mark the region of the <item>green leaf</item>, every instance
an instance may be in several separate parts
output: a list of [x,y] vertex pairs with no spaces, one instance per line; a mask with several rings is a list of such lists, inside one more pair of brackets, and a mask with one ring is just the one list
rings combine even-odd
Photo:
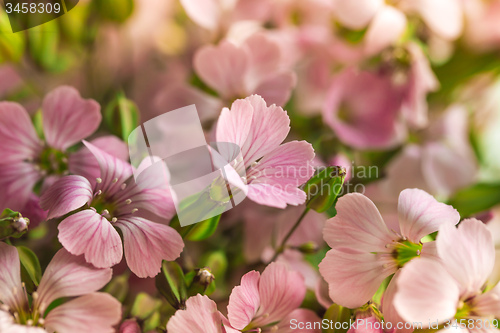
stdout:
[[131,310],[131,315],[136,318],[143,320],[149,317],[160,307],[162,303],[158,300],[145,293],[142,292],[137,295]]
[[161,272],[156,276],[156,286],[158,290],[174,308],[179,309],[185,307],[185,302],[187,298],[186,286],[184,274],[182,268],[175,262],[171,262],[163,261],[162,266]]
[[177,214],[170,223],[170,226],[178,231],[182,235],[184,239],[191,241],[199,241],[204,240],[208,238],[213,235],[217,228],[221,217],[221,215],[215,216],[204,221],[193,224],[181,228]]
[[127,141],[130,134],[135,128],[139,126],[139,113],[136,105],[131,100],[127,99],[123,93],[118,93],[112,101],[107,106],[104,112],[104,117],[108,127],[114,134],[121,137],[125,141]]
[[346,171],[343,167],[333,166],[332,166],[318,170],[316,173],[304,186],[304,190],[307,195],[308,200],[307,203],[307,207],[312,209],[320,213],[327,211],[335,202],[339,194],[341,193],[346,174]]
[[[328,320],[329,328],[323,329],[323,333],[345,333],[350,329],[351,310],[348,309],[336,304],[332,304],[325,314],[323,318],[324,319]],[[336,329],[336,327],[340,327],[340,329]],[[335,323],[340,323],[336,325]]]
[[470,216],[487,210],[500,203],[500,184],[490,184],[480,183],[458,191],[447,203],[458,210],[462,218],[465,218]]
[[132,15],[134,8],[134,0],[109,1],[111,0],[96,0],[92,3],[94,3],[99,13],[102,17],[115,22],[122,23],[128,19]]
[[[26,273],[30,280],[35,286],[39,285],[41,279],[42,273],[41,267],[38,259],[34,252],[28,248],[23,246],[16,246],[19,254],[20,260],[22,266],[22,270]],[[29,281],[23,281],[26,283]]]
[[23,32],[17,33],[12,33],[12,29],[9,22],[9,19],[5,11],[1,10],[0,13],[0,36],[1,34],[0,43],[0,64],[8,61],[17,62],[22,58],[24,52],[25,46],[25,41]]
[[129,277],[129,274],[124,274],[117,276],[112,279],[105,288],[104,291],[110,294],[115,298],[121,302],[124,302],[128,293],[129,289],[128,281]]

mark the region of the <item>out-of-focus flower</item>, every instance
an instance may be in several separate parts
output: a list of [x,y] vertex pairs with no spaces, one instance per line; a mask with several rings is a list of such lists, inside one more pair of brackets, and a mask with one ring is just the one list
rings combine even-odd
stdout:
[[453,40],[459,37],[463,28],[463,11],[461,1],[457,0],[404,0],[393,2],[394,6],[389,4],[384,0],[359,0],[349,1],[335,0],[333,5],[334,9],[334,13],[338,21],[348,28],[356,30],[367,28],[367,38],[372,38],[371,47],[375,53],[381,50],[380,45],[384,44],[389,45],[397,40],[403,32],[406,27],[407,23],[406,15],[411,15],[416,14],[420,16],[431,31],[442,38],[449,40]]
[[440,228],[436,242],[438,254],[441,261],[431,260],[424,258],[412,261],[402,270],[397,282],[398,290],[394,299],[395,307],[403,319],[414,322],[421,322],[425,325],[430,321],[437,321],[441,324],[449,320],[457,319],[460,326],[463,322],[459,319],[474,319],[474,328],[479,328],[490,319],[500,316],[500,289],[499,285],[490,290],[484,290],[484,286],[493,268],[495,257],[494,247],[491,233],[482,222],[475,219],[466,219],[457,228],[448,224],[443,224]]
[[11,93],[21,86],[22,80],[20,76],[16,71],[13,66],[9,65],[0,65],[0,77],[2,77],[2,80],[0,80],[0,99]]
[[213,32],[223,35],[233,23],[240,21],[264,21],[270,14],[270,9],[271,1],[267,0],[180,0],[189,17],[200,26]]
[[[0,300],[3,304],[0,308],[0,331],[4,333],[14,333],[25,332],[29,333],[58,332],[111,332],[113,326],[118,323],[121,317],[121,304],[110,295],[96,292],[111,280],[112,273],[111,269],[99,269],[87,264],[82,256],[78,257],[72,255],[63,249],[57,253],[47,267],[37,291],[32,293],[33,303],[29,302],[24,285],[21,281],[21,273],[18,250],[14,247],[0,242],[0,264],[3,268],[0,272]],[[47,309],[57,298],[80,296],[50,310],[49,314],[45,315]]]
[[120,328],[119,333],[142,333],[142,332],[136,320],[134,319],[128,319],[121,324]]
[[364,71],[359,72],[350,68],[345,70],[334,78],[327,95],[323,111],[324,120],[335,132],[343,142],[356,148],[364,149],[375,148],[389,148],[401,143],[406,136],[406,128],[400,116],[402,99],[393,86],[391,82],[387,77]]
[[281,52],[278,44],[262,33],[257,33],[248,38],[239,46],[223,39],[217,46],[207,45],[199,49],[196,53],[193,60],[196,72],[205,83],[217,92],[226,103],[230,102],[237,98],[243,98],[252,94],[259,94],[270,104],[284,105],[290,97],[291,91],[296,82],[295,72],[281,66]]
[[320,272],[329,285],[330,296],[334,302],[346,307],[353,308],[359,307],[370,300],[380,286],[384,279],[395,273],[408,262],[422,255],[432,255],[432,244],[420,242],[422,238],[438,230],[441,224],[454,225],[460,221],[459,213],[452,207],[439,202],[422,190],[414,189],[408,189],[401,192],[398,205],[399,225],[386,224],[373,202],[363,195],[355,193],[340,198],[336,206],[337,214],[334,218],[328,220],[324,230],[324,238],[332,248],[320,264]]
[[49,211],[48,218],[59,217],[76,210],[80,210],[65,218],[59,225],[59,240],[68,251],[76,255],[84,254],[87,261],[97,267],[110,267],[120,262],[123,256],[122,239],[115,228],[119,228],[123,235],[126,261],[131,270],[139,277],[154,277],[160,270],[162,260],[174,260],[179,256],[184,245],[181,236],[171,227],[150,221],[137,215],[138,210],[150,212],[160,217],[171,218],[174,214],[175,208],[166,184],[159,184],[156,172],[143,171],[136,184],[133,177],[133,169],[131,165],[110,155],[89,143],[83,142],[96,159],[100,167],[101,173],[94,186],[85,178],[77,175],[64,177],[59,180],[42,195],[41,202],[42,208]]
[[282,144],[290,130],[290,120],[286,112],[282,108],[275,105],[267,106],[265,100],[256,94],[243,100],[238,100],[233,103],[231,109],[224,108],[218,121],[216,131],[217,142],[229,142],[237,144],[241,149],[247,176],[247,195],[251,200],[263,205],[280,208],[284,208],[288,205],[299,205],[305,202],[306,194],[297,187],[307,181],[314,173],[312,162],[314,155],[314,151],[311,145],[304,141],[294,141]]
[[484,51],[488,51],[492,49],[498,49],[500,46],[500,27],[498,23],[500,19],[500,1],[496,0],[489,1],[471,0],[463,0],[464,6],[464,11],[466,22],[465,30],[464,34],[465,40],[473,49]]
[[[3,189],[0,195],[0,210],[7,208],[24,212],[34,223],[44,214],[37,210],[37,199],[33,193],[33,189],[38,182],[42,181],[42,191],[60,177],[69,173],[77,173],[96,178],[95,172],[98,168],[96,161],[85,161],[86,154],[85,148],[75,153],[70,153],[68,149],[94,132],[101,122],[100,106],[93,100],[82,99],[78,91],[71,87],[63,86],[52,91],[45,97],[42,107],[44,141],[41,141],[37,134],[28,114],[20,104],[9,102],[0,102],[0,149],[4,153],[0,162],[0,185]],[[113,154],[122,158],[127,158],[127,147],[115,137],[107,136],[93,141],[96,145]]]

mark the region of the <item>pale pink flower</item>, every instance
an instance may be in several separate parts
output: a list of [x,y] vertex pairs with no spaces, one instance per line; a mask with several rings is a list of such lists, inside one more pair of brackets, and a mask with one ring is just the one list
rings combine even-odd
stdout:
[[257,94],[242,100],[237,100],[232,104],[231,109],[224,108],[218,120],[216,131],[216,138],[218,142],[229,142],[237,144],[241,149],[244,165],[246,169],[247,197],[262,205],[280,208],[284,208],[288,205],[299,205],[304,203],[307,195],[297,187],[307,181],[314,173],[312,162],[314,155],[314,151],[311,145],[304,141],[293,141],[282,144],[290,130],[290,120],[286,112],[282,108],[275,105],[267,106],[265,100]]
[[[252,271],[244,275],[241,280],[241,284],[233,289],[228,303],[228,318],[224,317],[217,309],[217,305],[206,296],[199,295],[189,298],[186,302],[186,310],[180,310],[168,321],[167,330],[173,333],[182,333],[188,331],[194,333],[234,333],[251,330],[262,332],[290,333],[290,320],[295,319],[301,322],[319,322],[320,320],[315,313],[309,310],[298,308],[304,298],[306,290],[303,279],[297,272],[288,271],[285,265],[280,263],[272,263],[261,273]],[[316,333],[320,330],[305,330],[304,332]]]
[[174,215],[175,209],[169,192],[165,185],[159,183],[153,172],[143,171],[138,179],[141,186],[134,182],[132,165],[110,155],[84,140],[85,145],[97,160],[100,167],[100,176],[93,185],[84,177],[75,175],[63,177],[53,185],[42,195],[41,202],[42,209],[49,210],[48,218],[59,217],[79,209],[80,210],[65,218],[59,225],[59,241],[71,253],[77,255],[84,254],[86,261],[100,268],[113,266],[121,261],[123,254],[122,239],[115,228],[119,228],[123,236],[126,261],[132,272],[141,277],[154,277],[160,270],[162,260],[174,260],[179,256],[184,245],[181,237],[172,227],[152,222],[145,218],[138,216],[138,210],[152,213],[160,217],[170,218]]
[[241,280],[241,284],[233,289],[229,300],[228,311],[228,319],[231,327],[241,330],[245,328],[261,329],[264,332],[275,332],[280,326],[281,322],[289,326],[289,319],[285,323],[286,318],[292,317],[292,313],[296,316],[306,316],[310,317],[306,310],[302,309],[297,310],[304,298],[306,290],[303,278],[299,273],[288,270],[284,264],[280,263],[270,263],[262,273],[252,271],[244,275]]
[[186,332],[195,333],[234,333],[241,332],[224,326],[222,321],[227,322],[221,313],[217,309],[216,303],[207,297],[199,294],[189,298],[186,302],[186,309],[177,311],[174,316],[170,318],[167,324],[167,331],[170,333],[182,333]]
[[394,304],[401,317],[410,322],[422,322],[425,326],[430,321],[442,323],[456,319],[483,319],[475,322],[477,329],[488,320],[500,316],[500,284],[491,289],[485,289],[485,284],[493,269],[495,258],[495,252],[492,235],[483,223],[475,219],[466,219],[457,228],[444,224],[440,227],[436,243],[440,261],[424,258],[412,261],[402,269],[397,284],[398,290],[394,298]]
[[[69,148],[93,133],[99,126],[101,119],[100,106],[93,100],[82,99],[76,89],[66,86],[62,86],[52,91],[44,98],[42,106],[44,141],[40,140],[31,121],[29,115],[21,105],[11,102],[0,102],[0,150],[4,153],[0,165],[0,185],[3,189],[0,194],[0,210],[7,208],[19,211],[30,210],[25,208],[33,198],[33,189],[38,182],[43,181],[42,191],[58,178],[67,173],[78,173],[91,176],[97,167],[95,162],[86,162],[82,164],[82,158],[86,156],[83,150],[73,153],[67,152]],[[127,158],[127,150],[125,145],[116,138],[110,136],[97,139],[94,143],[98,146],[122,158]],[[42,213],[34,212],[34,217]]]
[[273,40],[262,33],[257,33],[248,38],[239,46],[225,40],[216,45],[206,45],[199,49],[194,56],[193,63],[194,68],[201,79],[210,87],[215,90],[226,103],[230,103],[236,99],[255,94],[261,95],[268,103],[280,105],[284,105],[290,97],[291,92],[296,82],[296,77],[293,71],[282,67],[281,62],[282,57],[279,45]]
[[496,0],[489,1],[473,0],[463,0],[464,4],[464,12],[467,24],[466,25],[464,35],[466,41],[473,50],[489,51],[500,47],[500,27],[498,24],[500,17],[500,1]]
[[369,72],[356,70],[349,68],[334,77],[328,92],[323,110],[323,116],[325,123],[333,129],[342,142],[359,149],[382,148],[389,148],[401,143],[406,136],[406,128],[400,116],[402,97],[397,92],[389,78]]
[[213,32],[218,33],[223,33],[235,22],[244,20],[263,21],[270,15],[270,7],[271,1],[267,0],[181,0],[181,3],[189,17],[200,26]]
[[134,319],[127,319],[129,320],[125,320],[120,326],[120,328],[119,333],[142,333],[142,332],[136,320]]
[[366,196],[357,193],[349,194],[340,198],[336,207],[338,215],[327,221],[324,231],[324,239],[332,248],[319,266],[320,272],[329,285],[330,297],[335,303],[350,308],[359,307],[370,300],[380,286],[384,279],[395,273],[409,261],[422,254],[427,255],[432,255],[432,243],[421,244],[422,238],[438,230],[442,224],[453,225],[458,223],[460,219],[459,213],[450,206],[440,203],[424,191],[416,189],[408,189],[401,192],[399,197],[398,212],[399,220],[397,225],[389,225],[384,221],[375,205]]
[[[21,281],[21,273],[18,250],[14,247],[0,242],[0,295],[0,332],[5,333],[16,333],[73,332],[78,333],[95,332],[100,333],[113,332],[113,326],[118,323],[121,318],[121,304],[108,294],[95,292],[109,282],[112,276],[111,269],[99,269],[87,264],[82,256],[74,256],[62,249],[57,253],[47,267],[39,285],[38,290],[31,295],[33,300],[30,305],[24,285]],[[47,309],[53,301],[65,297],[77,297],[52,309],[45,315]]]
[[[384,41],[392,43],[396,42],[406,28],[407,22],[406,15],[419,15],[428,28],[434,33],[444,39],[453,40],[459,37],[463,28],[463,12],[462,5],[460,0],[403,0],[391,3],[395,5],[388,4],[388,1],[380,0],[357,0],[349,1],[335,0],[333,5],[334,9],[334,14],[338,21],[348,28],[356,30],[361,30],[368,27],[367,37],[368,39],[374,30],[378,33],[373,33],[373,37]],[[373,42],[381,45],[381,41]]]

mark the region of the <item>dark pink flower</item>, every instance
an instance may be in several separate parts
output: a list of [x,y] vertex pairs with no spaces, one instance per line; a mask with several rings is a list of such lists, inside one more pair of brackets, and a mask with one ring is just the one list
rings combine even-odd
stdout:
[[[44,140],[39,138],[28,114],[22,106],[16,103],[8,102],[0,102],[0,149],[3,153],[2,160],[0,164],[0,185],[3,189],[0,194],[0,210],[8,207],[14,210],[33,212],[34,216],[42,214],[33,210],[37,205],[31,205],[27,208],[33,189],[37,183],[42,182],[42,191],[64,174],[73,173],[81,173],[86,176],[94,176],[91,172],[97,168],[96,162],[81,164],[80,156],[81,151],[74,154],[69,153],[67,149],[93,133],[99,126],[101,119],[100,107],[96,101],[81,98],[77,90],[63,85],[49,93],[44,99],[42,109]],[[103,137],[94,142],[97,146],[104,147],[117,156],[126,156],[127,152],[126,146],[114,137]]]
[[[25,288],[21,281],[21,273],[18,250],[14,247],[0,242],[0,264],[2,268],[0,272],[0,301],[4,304],[0,306],[0,332],[5,333],[15,333],[24,332],[28,333],[65,332],[85,333],[89,331],[103,333],[113,331],[113,326],[118,323],[121,317],[121,304],[108,294],[95,292],[109,282],[112,276],[112,269],[99,269],[87,264],[82,256],[74,256],[62,249],[57,253],[47,267],[39,285],[38,290],[31,295],[33,300],[30,306]],[[47,308],[58,298],[80,296],[50,310],[49,314],[45,315]]]
[[120,262],[123,255],[122,241],[116,229],[120,229],[123,239],[126,261],[131,270],[139,277],[153,277],[159,272],[162,260],[174,260],[179,256],[184,245],[181,236],[172,228],[138,216],[138,210],[152,213],[160,217],[171,218],[175,212],[174,205],[166,185],[158,182],[154,174],[147,170],[142,172],[136,184],[133,177],[133,169],[131,165],[110,155],[84,140],[85,145],[97,160],[100,167],[100,176],[93,185],[84,177],[75,175],[61,178],[41,196],[41,207],[49,211],[48,218],[59,217],[79,209],[81,209],[67,217],[59,225],[59,240],[70,253],[77,255],[84,254],[86,260],[98,268],[110,267]]

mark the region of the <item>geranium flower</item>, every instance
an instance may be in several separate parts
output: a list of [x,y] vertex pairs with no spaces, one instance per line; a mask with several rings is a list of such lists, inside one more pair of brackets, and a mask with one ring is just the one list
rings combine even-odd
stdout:
[[267,106],[263,98],[257,95],[253,95],[242,100],[238,100],[233,103],[230,109],[224,107],[217,123],[216,136],[218,142],[229,142],[237,144],[241,149],[244,165],[246,171],[247,195],[251,200],[263,205],[280,208],[285,208],[287,204],[294,205],[300,205],[306,201],[306,193],[297,188],[307,181],[314,173],[312,161],[314,157],[314,151],[311,145],[304,141],[294,141],[282,144],[290,130],[290,120],[286,112],[282,108],[275,105]]
[[355,193],[341,197],[336,205],[337,215],[326,223],[324,231],[324,239],[332,248],[319,266],[322,275],[328,283],[330,296],[335,303],[350,308],[357,308],[369,301],[386,278],[395,273],[409,261],[423,254],[432,255],[433,243],[422,244],[420,239],[438,230],[441,225],[456,225],[460,219],[459,213],[452,207],[439,202],[422,190],[414,189],[406,189],[399,195],[398,214],[399,220],[397,225],[388,225],[382,218],[374,203],[364,195]]
[[[0,242],[0,295],[0,332],[5,333],[16,333],[73,332],[77,333],[96,332],[113,332],[113,326],[118,323],[121,318],[121,304],[109,294],[95,292],[104,286],[112,277],[111,269],[99,269],[87,264],[82,256],[74,256],[62,249],[55,255],[47,267],[41,280],[37,291],[32,293],[33,303],[29,302],[24,284],[21,281],[21,273],[18,250],[14,247]],[[53,308],[46,314],[48,307],[58,298],[79,296]]]
[[[86,177],[96,170],[96,163],[80,163],[85,154],[85,149],[75,153],[70,153],[67,149],[93,133],[99,126],[101,120],[100,105],[93,100],[82,99],[76,89],[66,86],[62,86],[49,93],[43,100],[42,108],[44,140],[39,138],[27,112],[21,105],[11,102],[0,102],[0,149],[3,153],[0,165],[0,185],[3,189],[0,194],[0,210],[7,208],[24,212],[32,221],[40,220],[33,217],[40,213],[36,210],[38,198],[32,194],[33,189],[37,183],[43,181],[42,189],[46,188],[62,175],[70,173],[83,173]],[[95,144],[116,156],[126,158],[128,152],[125,145],[115,137],[109,136],[94,140]],[[26,214],[25,210],[33,214]]]
[[122,241],[115,227],[122,231],[126,262],[131,269],[138,277],[154,277],[160,270],[162,260],[174,260],[179,256],[184,245],[181,236],[171,227],[151,221],[136,214],[139,209],[169,219],[174,215],[175,209],[166,184],[159,183],[155,174],[146,170],[142,172],[138,181],[141,187],[134,181],[132,165],[110,155],[91,144],[83,141],[87,148],[92,152],[100,167],[101,173],[94,186],[84,177],[75,175],[63,177],[45,192],[41,198],[41,207],[49,211],[48,218],[59,217],[79,209],[59,223],[59,241],[71,253],[77,255],[83,254],[88,262],[99,268],[110,267],[120,262],[123,255]]
[[[280,333],[291,332],[290,325],[290,320],[295,319],[299,322],[319,322],[320,320],[312,311],[304,309],[298,309],[304,298],[306,290],[303,279],[297,272],[288,271],[285,265],[280,263],[271,263],[264,271],[261,276],[260,272],[252,271],[244,275],[241,280],[241,284],[233,289],[229,300],[227,320],[217,309],[217,305],[207,297],[199,295],[192,297],[186,301],[186,310],[180,310],[168,321],[167,330],[173,333],[179,333],[188,331],[194,333],[225,333],[248,332],[276,332]],[[319,330],[304,330],[304,332],[319,332]]]
[[[439,230],[438,236],[436,241],[438,254],[441,260],[432,260],[424,258],[413,261],[403,268],[397,282],[398,290],[394,298],[395,307],[401,316],[408,321],[421,322],[428,325],[429,321],[443,324],[449,321],[458,320],[457,326],[465,324],[464,329],[471,331],[485,329],[488,321],[500,317],[500,284],[491,289],[485,289],[485,284],[493,269],[495,258],[495,250],[491,233],[481,221],[474,219],[466,219],[456,228],[451,225],[442,225]],[[468,327],[469,319],[473,320],[474,328]],[[489,329],[495,329],[492,322]]]

